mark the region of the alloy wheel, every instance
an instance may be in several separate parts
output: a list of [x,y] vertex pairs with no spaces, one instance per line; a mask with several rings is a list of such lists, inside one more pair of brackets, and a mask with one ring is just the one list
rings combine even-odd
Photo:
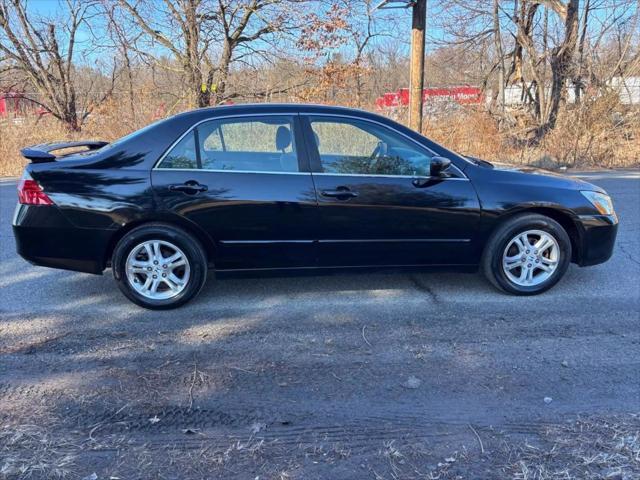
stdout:
[[181,249],[172,243],[162,240],[148,240],[138,245],[132,249],[127,258],[125,267],[128,282],[133,289],[146,298],[154,300],[161,300],[173,298],[182,292],[187,286],[190,275],[190,266],[187,257]]
[[539,285],[549,279],[557,269],[560,259],[560,248],[556,239],[550,233],[540,230],[530,230],[517,234],[507,245],[503,254],[502,265],[504,273],[510,281],[519,286],[527,287]]

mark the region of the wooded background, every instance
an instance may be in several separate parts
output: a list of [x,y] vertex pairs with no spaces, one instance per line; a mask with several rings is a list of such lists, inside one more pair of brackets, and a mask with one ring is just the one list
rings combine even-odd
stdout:
[[[0,0],[0,93],[27,98],[32,108],[0,118],[0,174],[18,175],[24,164],[17,151],[25,145],[63,138],[115,139],[152,121],[184,110],[233,102],[307,102],[345,105],[374,110],[377,96],[409,85],[410,13],[404,9],[378,10],[374,0]],[[640,77],[640,0],[429,0],[427,14],[427,57],[425,63],[425,87],[471,85],[483,88],[486,100],[480,104],[463,106],[452,103],[428,109],[422,133],[456,151],[484,158],[553,167],[592,166],[605,167],[638,165],[640,156],[640,104],[621,101],[621,90],[633,101]],[[405,123],[407,114],[401,108],[382,112]]]

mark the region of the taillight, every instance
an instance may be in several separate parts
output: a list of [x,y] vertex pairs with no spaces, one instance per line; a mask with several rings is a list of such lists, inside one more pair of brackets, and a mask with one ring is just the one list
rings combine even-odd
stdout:
[[18,185],[18,198],[20,204],[33,205],[53,205],[53,201],[46,195],[38,183],[31,178],[29,174],[25,172]]

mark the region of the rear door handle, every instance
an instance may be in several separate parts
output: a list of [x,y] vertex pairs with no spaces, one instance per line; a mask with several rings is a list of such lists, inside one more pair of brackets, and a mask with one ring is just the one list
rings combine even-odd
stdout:
[[199,184],[197,181],[188,181],[183,184],[175,184],[168,187],[170,191],[177,191],[192,195],[196,194],[200,192],[204,192],[208,190],[208,186]]
[[321,191],[321,195],[325,197],[330,197],[344,200],[348,200],[350,198],[358,197],[358,193],[352,191],[346,187],[338,187],[334,190],[325,190]]

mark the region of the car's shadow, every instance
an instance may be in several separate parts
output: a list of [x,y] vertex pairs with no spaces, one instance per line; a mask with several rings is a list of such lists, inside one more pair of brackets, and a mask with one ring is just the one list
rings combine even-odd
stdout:
[[[488,301],[507,302],[516,298],[497,291],[478,273],[438,272],[394,272],[376,271],[351,273],[325,273],[316,275],[290,276],[275,275],[245,276],[238,278],[216,278],[212,272],[199,296],[181,308],[181,312],[213,310],[220,308],[232,308],[267,307],[288,302],[308,303],[312,308],[344,302],[354,303],[404,301],[431,301],[435,303]],[[31,266],[22,259],[16,257],[3,261],[0,270],[3,311],[13,313],[23,312],[28,313],[59,311],[66,313],[80,312],[86,308],[121,309],[128,311],[141,309],[128,301],[119,291],[109,269],[101,276]],[[561,296],[591,284],[596,289],[602,268],[580,269],[572,265],[563,281],[544,296]],[[16,272],[8,277],[7,272]]]

